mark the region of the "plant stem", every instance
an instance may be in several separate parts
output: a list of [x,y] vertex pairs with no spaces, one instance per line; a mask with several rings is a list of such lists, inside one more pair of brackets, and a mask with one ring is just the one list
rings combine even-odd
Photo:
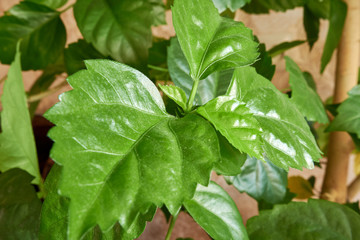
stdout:
[[0,80],[0,84],[4,82],[7,78],[7,75],[3,76]]
[[171,218],[167,234],[165,238],[165,240],[170,240],[171,235],[174,227],[175,225],[176,219],[177,221],[178,214],[174,216],[171,216]]
[[55,87],[46,91],[38,93],[38,94],[33,95],[29,96],[27,100],[29,104],[30,103],[35,102],[40,100],[46,97],[51,95],[61,89],[68,84],[66,80],[64,80],[64,81]]
[[147,64],[148,68],[155,70],[164,72],[168,72],[168,69],[156,66],[148,64],[148,66]]
[[193,104],[196,94],[199,82],[201,81],[197,79],[195,79],[191,90],[190,96],[187,103],[187,109],[186,109],[188,112],[191,111]]
[[70,5],[61,11],[60,10],[60,14],[61,14],[72,8],[75,4],[76,3],[74,3]]

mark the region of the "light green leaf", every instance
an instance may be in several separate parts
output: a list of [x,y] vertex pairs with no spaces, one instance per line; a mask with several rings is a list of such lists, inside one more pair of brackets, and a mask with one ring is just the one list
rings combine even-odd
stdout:
[[289,81],[292,91],[291,100],[297,107],[302,114],[310,121],[316,121],[320,123],[328,123],[328,118],[324,107],[322,101],[316,91],[312,87],[308,85],[307,81],[303,73],[296,63],[290,58],[286,56],[285,58],[286,62],[286,69],[290,75]]
[[93,59],[101,59],[106,58],[100,53],[89,43],[82,39],[79,40],[79,41],[71,44],[65,49],[64,54],[65,60],[65,64],[68,75],[71,75],[80,70],[86,68],[85,65],[84,60]]
[[284,11],[295,8],[296,7],[301,6],[304,4],[303,0],[253,0],[242,9],[249,13],[261,14],[262,13],[269,13],[269,10],[280,11],[284,12]]
[[66,40],[66,35],[65,28],[59,16],[60,13],[53,10],[47,7],[30,2],[21,2],[20,4],[16,5],[8,11],[8,14],[0,18],[0,61],[4,64],[10,64],[14,59],[17,42],[22,39],[21,49],[22,55],[21,62],[23,70],[34,70],[43,69],[48,65],[56,62],[63,52]]
[[2,132],[0,134],[0,171],[5,171],[14,168],[20,168],[26,171],[36,178],[32,182],[36,184],[41,184],[41,176],[39,170],[35,143],[33,133],[31,121],[27,105],[21,70],[19,46],[21,44],[18,44],[18,49],[14,61],[11,65],[9,70],[7,79],[4,84],[3,93],[1,100],[3,109],[1,113],[1,128]]
[[271,163],[268,159],[264,162],[255,158],[248,157],[245,162],[241,169],[241,173],[236,176],[226,178],[227,182],[233,185],[237,189],[241,192],[246,192],[250,196],[259,201],[264,201],[268,203],[274,204],[282,202],[286,194],[287,182],[287,172]]
[[198,185],[193,199],[189,200],[184,203],[185,208],[194,219],[213,239],[218,240],[228,239],[247,240],[249,239],[244,225],[243,224],[241,216],[236,205],[232,199],[227,193],[227,192],[214,182],[210,182],[209,186],[205,187]]
[[325,69],[325,68],[330,61],[334,51],[337,47],[341,37],[344,24],[347,12],[347,5],[341,0],[331,0],[330,3],[329,27],[322,57],[321,58],[321,74]]
[[2,240],[32,240],[37,239],[39,226],[41,206],[41,202],[38,198],[35,190],[31,183],[33,177],[26,172],[19,169],[12,169],[0,174],[0,235]]
[[302,202],[295,202],[285,205],[278,205],[272,210],[261,211],[259,216],[255,216],[247,221],[247,229],[251,240],[289,240],[287,239],[296,240],[312,239],[321,240],[326,240],[330,239],[337,240],[345,240],[343,239],[355,240],[360,237],[360,215],[349,208],[340,204],[323,200],[309,199],[308,203]]
[[195,80],[204,79],[211,73],[219,71],[252,64],[256,59],[258,55],[257,50],[257,44],[253,39],[252,31],[239,22],[236,22],[231,19],[220,17],[216,8],[210,0],[183,0],[181,1],[176,1],[172,9],[174,27],[176,32],[182,49],[190,67],[190,76]]
[[252,66],[256,69],[257,73],[270,80],[271,81],[275,73],[275,65],[272,64],[272,58],[266,50],[265,44],[261,43],[259,45],[259,53],[260,51],[259,61],[256,61]]
[[357,137],[360,138],[360,85],[356,85],[349,93],[349,97],[342,103],[340,105],[337,109],[338,114],[330,124],[327,131],[345,131],[357,134]]
[[317,161],[321,156],[316,143],[307,123],[294,104],[290,101],[286,95],[279,92],[271,82],[256,73],[255,69],[250,66],[245,68],[240,68],[235,70],[232,82],[228,91],[228,95],[236,98],[240,101],[245,102],[247,107],[259,123],[262,130],[261,136],[263,140],[264,144],[263,148],[266,156],[274,164],[287,170],[290,167],[300,169],[304,167],[309,168],[313,168],[313,161]]
[[312,12],[308,7],[307,5],[304,6],[303,17],[303,23],[305,31],[307,36],[307,40],[311,50],[315,42],[318,40],[320,27],[320,18],[318,17],[314,14]]
[[32,2],[46,6],[50,8],[55,9],[59,8],[66,4],[69,1],[67,0],[24,0],[27,1]]
[[238,9],[242,7],[247,3],[251,2],[251,0],[212,0],[216,8],[218,9],[219,13],[221,13],[225,11],[226,9],[230,9],[233,13],[234,12]]
[[[170,47],[168,49],[168,62],[169,72],[173,82],[179,87],[184,90],[188,98],[190,96],[191,88],[192,90],[193,81],[189,74],[190,73],[190,69],[184,54],[183,53],[177,38],[172,38]],[[196,94],[195,99],[196,104],[201,105],[206,103],[216,97],[225,94],[230,83],[233,71],[231,69],[226,71],[213,73],[201,81],[199,83],[198,90]]]
[[[107,60],[86,61],[87,70],[83,70],[68,78],[70,84],[74,89],[61,96],[61,101],[46,113],[46,117],[58,126],[51,130],[50,136],[55,142],[51,155],[54,160],[64,166],[60,189],[62,195],[70,198],[68,239],[78,239],[88,230],[98,224],[102,231],[109,229],[117,220],[125,231],[132,231],[134,225],[141,226],[142,231],[145,226],[145,216],[147,221],[151,220],[155,206],[165,205],[173,215],[178,212],[184,200],[192,198],[197,184],[207,185],[213,165],[220,157],[219,146],[215,131],[209,123],[202,118],[193,114],[177,119],[167,114],[160,95],[154,84],[141,73],[125,65]],[[105,210],[102,206],[109,206]]]
[[114,59],[127,64],[138,66],[146,62],[148,55],[148,48],[151,46],[152,40],[151,26],[153,22],[153,15],[151,11],[151,5],[149,1],[137,0],[125,0],[121,1],[113,0],[78,0],[74,7],[74,13],[77,24],[86,41],[90,42],[99,52],[105,56],[110,56]]
[[221,157],[219,161],[215,164],[213,170],[220,174],[227,176],[231,176],[239,174],[241,172],[241,168],[245,162],[247,155],[242,153],[231,144],[225,137],[220,134],[222,133],[217,132],[220,148],[220,153]]
[[253,115],[245,105],[245,103],[240,101],[234,97],[225,96],[221,96],[212,100],[205,105],[198,108],[197,112],[212,123],[219,132],[235,147],[241,152],[260,158],[262,157],[261,137],[260,136],[261,132],[259,124],[256,119],[251,115]]
[[275,46],[269,50],[268,51],[268,55],[269,53],[270,57],[274,57],[281,54],[290,49],[298,46],[306,42],[307,41],[297,40],[296,41],[288,42],[284,42],[279,44]]
[[160,89],[171,99],[174,101],[184,110],[186,109],[186,105],[187,99],[185,92],[180,88],[175,86],[171,86],[159,85]]

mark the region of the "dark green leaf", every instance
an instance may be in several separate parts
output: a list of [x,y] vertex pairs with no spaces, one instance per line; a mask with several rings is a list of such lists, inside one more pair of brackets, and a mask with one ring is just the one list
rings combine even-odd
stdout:
[[[193,82],[189,74],[190,73],[190,69],[185,57],[182,51],[178,41],[176,38],[172,38],[170,47],[168,49],[168,62],[169,72],[173,82],[175,83],[175,85],[183,89],[188,97],[189,97],[192,88]],[[233,71],[227,70],[228,71],[218,72],[211,74],[199,83],[198,90],[196,94],[195,99],[196,104],[201,105],[205,104],[212,99],[218,96],[225,94],[231,80],[232,75]]]
[[272,59],[271,57],[266,50],[265,44],[261,43],[259,45],[259,51],[260,53],[259,60],[255,62],[255,63],[251,65],[256,69],[257,73],[270,80],[271,82],[273,75],[274,75],[276,66],[272,64]]
[[227,193],[227,192],[214,182],[210,182],[209,186],[205,187],[198,185],[193,199],[186,201],[184,205],[188,212],[194,219],[213,239],[218,240],[229,239],[248,240],[247,232],[243,224],[241,216],[236,205],[232,199]]
[[86,68],[85,65],[84,60],[93,59],[101,59],[105,58],[102,54],[97,51],[91,44],[82,39],[81,38],[78,42],[70,44],[65,50],[64,54],[65,58],[65,64],[68,75],[71,75],[80,70]]
[[227,139],[218,132],[217,133],[219,141],[221,158],[220,159],[215,165],[213,170],[214,170],[219,174],[221,174],[227,176],[231,176],[239,174],[241,172],[241,168],[244,164],[246,159],[246,154],[241,153],[233,146],[231,144]]
[[328,123],[328,118],[324,107],[322,101],[316,91],[312,87],[308,85],[307,81],[303,73],[296,63],[290,58],[286,56],[285,58],[286,62],[286,69],[290,75],[289,81],[292,91],[291,100],[297,107],[302,114],[310,121],[316,121],[320,123]]
[[153,13],[148,10],[152,7],[149,1],[137,0],[126,0],[122,1],[112,0],[78,0],[74,7],[74,14],[79,28],[85,39],[92,44],[99,52],[105,56],[109,56],[118,61],[135,66],[139,66],[147,61],[148,53],[148,49],[151,45],[152,40],[151,26],[153,22]]
[[26,1],[33,2],[39,4],[44,5],[50,8],[55,9],[59,8],[66,4],[69,1],[67,0],[24,0]]
[[287,181],[287,172],[271,163],[268,159],[266,163],[262,161],[255,158],[248,157],[244,165],[241,169],[241,173],[236,176],[231,177],[227,177],[228,183],[232,184],[241,192],[245,192],[252,197],[258,201],[265,201],[272,204],[281,203],[286,195]]
[[300,202],[293,202],[287,205],[278,205],[272,210],[261,211],[259,216],[255,216],[247,221],[247,229],[251,240],[289,240],[287,239],[296,240],[312,239],[321,240],[326,240],[330,239],[337,240],[342,240],[346,239],[353,240],[360,238],[360,216],[355,212],[349,208],[333,202],[322,200],[309,199],[308,203]]
[[242,7],[246,4],[252,1],[250,0],[212,0],[216,8],[218,9],[219,13],[221,13],[225,11],[226,9],[230,9],[233,13],[234,12],[238,9]]
[[[286,193],[283,199],[279,202],[277,204],[287,204],[292,201],[293,198],[295,198],[296,194],[292,193],[287,187],[286,192]],[[273,209],[273,208],[276,204],[274,204],[267,202],[263,200],[259,200],[261,201],[258,201],[258,209],[259,211],[264,210],[268,210]]]
[[281,54],[290,49],[298,46],[306,42],[307,41],[297,40],[296,41],[288,42],[284,42],[277,45],[272,48],[268,51],[268,53],[270,57],[274,57]]
[[259,124],[256,119],[251,115],[253,115],[245,105],[245,103],[240,101],[234,97],[224,96],[220,96],[210,101],[205,105],[198,108],[197,112],[212,123],[219,132],[235,147],[243,153],[246,153],[255,157],[262,158],[261,138],[260,135],[261,132]]
[[331,0],[305,0],[306,7],[312,12],[312,14],[319,18],[328,19],[330,14],[330,1],[333,1]]
[[8,72],[8,77],[4,84],[3,93],[1,100],[3,109],[1,113],[1,129],[2,131],[0,135],[0,171],[5,171],[12,168],[20,168],[26,171],[36,178],[32,182],[40,185],[41,181],[41,176],[39,170],[36,149],[31,122],[26,100],[26,95],[22,77],[20,59],[20,52],[17,50],[14,62],[12,63]]
[[10,64],[14,59],[17,42],[22,39],[20,51],[21,49],[22,55],[21,62],[23,70],[38,69],[43,69],[48,65],[56,62],[63,52],[66,40],[66,35],[65,28],[59,16],[59,13],[47,7],[30,2],[22,2],[9,10],[9,14],[0,18],[0,59],[3,64]]
[[192,79],[197,80],[206,78],[211,73],[236,67],[244,66],[254,63],[258,55],[257,50],[257,44],[253,39],[252,31],[239,22],[236,22],[230,19],[220,17],[217,10],[211,1],[207,0],[191,1],[193,0],[184,0],[180,1],[176,1],[172,10],[174,27],[176,32],[182,49],[190,67],[190,75]]
[[152,46],[149,50],[149,53],[148,64],[155,66],[167,65],[167,49],[170,45],[170,40],[159,39],[155,39],[155,41]]
[[306,32],[308,44],[309,44],[311,50],[316,41],[318,40],[320,24],[320,18],[313,14],[311,10],[305,4],[304,9],[304,11],[303,24]]
[[331,0],[330,2],[330,6],[329,27],[327,36],[321,60],[321,74],[325,69],[325,68],[330,61],[334,51],[337,47],[341,37],[344,24],[347,12],[347,5],[341,0]]
[[[46,117],[57,125],[49,135],[55,142],[51,155],[54,160],[63,166],[63,174],[60,188],[61,194],[70,198],[68,238],[77,240],[88,230],[98,224],[102,231],[107,230],[118,220],[124,230],[134,234],[144,229],[146,221],[151,220],[156,206],[166,205],[173,216],[178,212],[184,200],[192,198],[197,183],[207,185],[213,165],[220,157],[217,135],[211,125],[201,117],[191,114],[181,119],[177,119],[167,114],[160,95],[154,84],[141,73],[125,65],[107,60],[86,61],[87,70],[80,71],[68,78],[70,85],[75,89],[61,96],[61,101],[46,113]],[[105,210],[102,206],[109,206]]]
[[327,131],[345,131],[357,134],[357,137],[360,138],[360,85],[356,85],[349,93],[349,97],[342,103],[340,105],[337,109],[338,113],[334,119],[330,124]]
[[253,0],[242,9],[249,13],[261,14],[262,13],[269,13],[269,10],[280,11],[284,11],[295,8],[296,7],[301,6],[304,4],[303,0]]
[[160,89],[170,98],[174,101],[184,110],[186,109],[186,105],[187,99],[185,92],[180,88],[175,86],[171,86],[159,85]]
[[271,82],[256,73],[255,69],[251,67],[244,67],[235,70],[233,79],[228,91],[229,96],[235,97],[241,101],[246,103],[246,106],[258,121],[263,132],[261,134],[264,144],[263,148],[266,155],[272,163],[287,170],[290,167],[300,169],[304,167],[313,168],[313,161],[317,161],[321,156],[317,145],[306,121],[293,103],[289,100],[287,96],[279,92]]
[[305,79],[307,83],[307,85],[315,91],[317,91],[316,83],[315,82],[311,74],[310,73],[305,71],[304,73],[303,71],[303,76]]
[[32,240],[37,239],[38,234],[41,206],[41,202],[37,196],[34,188],[31,184],[33,177],[23,170],[17,169],[12,169],[0,174],[0,235],[2,240]]
[[343,204],[345,205],[343,206],[346,206],[353,210],[359,214],[360,214],[359,201],[356,202]]

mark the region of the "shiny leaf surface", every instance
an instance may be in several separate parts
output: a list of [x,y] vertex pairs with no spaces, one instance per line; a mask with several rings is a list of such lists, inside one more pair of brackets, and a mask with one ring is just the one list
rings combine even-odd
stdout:
[[312,87],[308,85],[307,81],[303,73],[296,63],[290,58],[286,56],[285,58],[286,62],[286,69],[290,75],[289,81],[292,91],[291,100],[297,107],[302,114],[310,121],[316,121],[320,123],[328,123],[328,118],[324,107],[322,101],[316,91]]
[[269,50],[268,49],[268,54],[272,57],[274,57],[281,54],[290,49],[298,46],[306,42],[301,40],[295,40],[297,41],[288,42],[284,42],[277,45],[273,47]]
[[241,169],[241,173],[235,176],[226,178],[227,182],[232,184],[237,189],[241,192],[246,192],[250,196],[259,201],[265,201],[272,204],[281,203],[286,195],[287,181],[287,172],[271,163],[270,161],[266,159],[266,164],[262,161],[255,158],[248,157],[245,162]]
[[209,187],[198,186],[193,199],[186,201],[184,205],[186,209],[198,224],[215,240],[229,239],[248,240],[247,232],[243,224],[241,216],[236,205],[232,199],[227,193],[227,192],[214,182],[210,182]]
[[205,105],[198,108],[197,112],[212,123],[219,132],[235,147],[242,152],[262,159],[261,137],[260,136],[261,132],[259,124],[253,115],[245,105],[246,104],[233,97],[225,96],[221,96],[212,100]]
[[325,69],[325,68],[330,61],[334,51],[336,49],[341,37],[344,24],[347,12],[347,5],[341,0],[331,0],[330,3],[329,27],[322,57],[321,58],[321,74]]
[[50,8],[55,9],[59,8],[66,4],[69,1],[67,0],[24,0],[26,1],[33,2],[39,4],[44,5]]
[[21,2],[20,4],[16,5],[7,12],[11,15],[4,16],[0,18],[0,61],[4,64],[10,64],[14,59],[17,42],[22,38],[21,49],[22,55],[21,62],[23,70],[31,70],[44,69],[48,64],[55,63],[56,61],[61,55],[65,46],[66,36],[65,28],[59,16],[59,13],[47,7],[30,2]]
[[264,144],[263,148],[266,156],[274,164],[287,170],[290,167],[300,169],[304,167],[309,168],[313,168],[313,161],[317,161],[321,156],[313,136],[306,121],[293,103],[289,100],[287,96],[278,91],[271,82],[256,73],[255,69],[250,67],[240,68],[235,70],[232,82],[228,91],[228,95],[236,98],[245,103],[247,107],[259,123],[262,130],[262,137]]
[[39,226],[41,203],[37,196],[34,188],[31,184],[33,177],[26,172],[17,168],[18,169],[12,169],[0,174],[0,235],[2,240],[32,240],[37,239]]
[[92,44],[99,52],[105,56],[110,56],[114,59],[121,62],[132,65],[139,66],[147,59],[148,53],[148,49],[151,45],[152,35],[150,27],[153,21],[153,16],[151,11],[148,10],[152,7],[149,1],[137,0],[126,0],[122,1],[112,0],[78,0],[74,7],[74,14],[79,28],[85,39]]
[[247,3],[251,2],[251,0],[213,0],[213,2],[216,8],[218,9],[219,13],[221,13],[225,11],[226,9],[230,9],[233,13],[234,12],[238,9],[242,7]]
[[256,59],[258,55],[257,50],[257,44],[253,39],[252,31],[239,22],[236,22],[230,19],[220,17],[217,10],[210,0],[185,0],[181,1],[175,1],[174,5],[172,9],[174,27],[176,32],[182,49],[190,67],[190,76],[195,80],[206,78],[209,74],[219,71],[252,64]]
[[36,149],[30,116],[27,106],[26,97],[22,76],[20,60],[20,53],[18,50],[13,63],[12,63],[8,72],[8,77],[4,84],[3,93],[1,97],[1,101],[3,109],[1,113],[1,128],[2,132],[0,134],[0,171],[5,171],[14,168],[20,168],[26,171],[36,178],[32,182],[40,185],[41,179],[38,163]]
[[160,85],[159,86],[160,88],[168,97],[174,101],[184,110],[186,109],[186,105],[187,99],[185,92],[180,88],[175,86],[168,85],[170,86]]
[[265,239],[272,240],[288,240],[286,239],[299,240],[309,239],[326,240],[331,239],[338,240],[342,240],[346,239],[353,240],[360,238],[360,215],[347,207],[339,204],[322,200],[309,199],[308,203],[300,202],[295,202],[285,205],[278,205],[272,210],[262,211],[259,216],[255,216],[247,221],[247,229],[251,240],[261,240]]
[[360,85],[356,85],[349,93],[349,97],[342,103],[340,105],[337,109],[338,113],[335,118],[330,124],[327,131],[345,131],[357,134],[357,137],[360,138]]
[[[182,51],[177,38],[172,38],[170,47],[168,49],[168,62],[169,72],[173,82],[179,87],[185,91],[187,97],[189,97],[193,83],[193,81],[189,74],[190,70],[189,65]],[[228,70],[221,72],[216,72],[211,74],[200,82],[198,88],[195,98],[195,103],[199,105],[203,105],[217,96],[224,95],[230,83],[233,71]]]
[[[86,61],[87,70],[80,71],[68,79],[73,90],[62,95],[61,101],[46,113],[46,117],[57,125],[49,135],[55,142],[51,155],[54,160],[63,166],[63,174],[60,189],[62,195],[70,198],[68,239],[78,239],[88,230],[98,224],[102,232],[108,229],[118,220],[124,231],[132,231],[134,224],[143,230],[145,226],[145,217],[148,222],[155,212],[155,206],[165,205],[173,215],[178,212],[184,200],[192,198],[197,184],[207,185],[213,165],[219,158],[219,147],[215,132],[211,125],[202,118],[193,114],[177,119],[165,113],[165,109],[161,97],[154,84],[141,73],[125,65],[107,60]],[[111,206],[111,210],[105,209],[101,206]]]

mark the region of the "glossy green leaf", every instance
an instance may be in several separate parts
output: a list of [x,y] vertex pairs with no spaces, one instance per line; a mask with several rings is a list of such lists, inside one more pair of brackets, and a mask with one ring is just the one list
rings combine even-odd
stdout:
[[99,52],[105,56],[110,56],[114,59],[127,64],[138,66],[145,62],[148,56],[148,49],[151,45],[152,39],[151,27],[153,20],[152,12],[150,11],[151,5],[149,1],[137,0],[126,0],[122,1],[112,0],[78,0],[74,7],[74,13],[77,24],[86,41],[92,44]]
[[243,224],[241,216],[236,205],[232,199],[227,193],[227,192],[214,182],[210,182],[209,187],[198,186],[193,199],[189,200],[184,203],[185,208],[194,219],[213,239],[218,240],[228,239],[247,240],[249,239],[244,225]]
[[56,62],[63,52],[66,40],[66,35],[65,28],[59,16],[59,13],[47,7],[30,2],[21,2],[20,4],[16,5],[8,11],[8,14],[0,18],[0,61],[4,64],[10,64],[14,59],[17,42],[22,39],[21,49],[22,55],[21,62],[23,70],[38,69],[43,69],[48,65]]
[[222,133],[217,132],[220,148],[220,154],[221,158],[220,159],[217,163],[215,163],[213,170],[220,174],[227,176],[231,176],[239,174],[241,172],[241,168],[244,164],[247,156],[246,154],[242,153],[231,144],[225,137],[220,134]]
[[246,4],[252,1],[250,0],[212,0],[216,8],[218,9],[219,13],[221,13],[225,11],[226,9],[230,9],[233,13],[234,12],[238,9],[242,7]]
[[5,171],[14,168],[20,168],[26,171],[36,178],[32,182],[40,185],[41,179],[38,163],[35,142],[29,112],[27,107],[26,96],[22,77],[20,59],[20,53],[18,50],[13,63],[12,63],[8,72],[8,76],[4,84],[3,92],[1,99],[3,109],[1,113],[1,128],[2,132],[0,134],[0,171]]
[[329,18],[330,12],[330,2],[333,0],[305,0],[306,7],[316,16],[320,18],[327,19]]
[[286,195],[287,181],[287,172],[271,163],[268,159],[264,162],[255,158],[249,157],[246,160],[244,165],[241,169],[241,173],[236,176],[226,178],[228,183],[232,184],[237,189],[241,192],[245,192],[252,197],[258,201],[265,201],[272,204],[281,203]]
[[257,50],[257,44],[253,39],[252,31],[239,22],[236,22],[231,19],[220,17],[217,10],[210,0],[183,0],[181,1],[176,1],[172,9],[174,27],[176,32],[182,49],[190,67],[190,76],[195,80],[204,79],[211,73],[219,71],[252,64],[256,59],[258,55]]
[[291,100],[297,107],[302,114],[310,121],[316,121],[320,123],[328,123],[328,118],[324,107],[322,101],[316,91],[312,87],[308,85],[307,81],[303,73],[296,63],[290,58],[286,56],[285,58],[286,62],[286,69],[290,75],[289,81],[292,91]]
[[82,39],[81,38],[78,42],[70,44],[65,50],[64,52],[66,69],[68,74],[71,75],[80,70],[86,68],[85,65],[84,60],[93,59],[101,59],[105,58],[102,54],[97,51],[91,44]]
[[228,95],[236,98],[240,101],[245,102],[247,107],[259,123],[262,130],[262,138],[264,143],[263,148],[266,156],[274,164],[287,170],[290,167],[300,169],[304,167],[309,168],[313,168],[313,161],[317,161],[321,156],[319,150],[307,123],[294,104],[290,101],[286,95],[279,92],[271,82],[256,73],[255,69],[250,66],[245,68],[240,68],[235,70],[232,82],[228,91]]
[[41,206],[41,202],[38,198],[34,188],[31,184],[33,177],[23,170],[17,169],[12,169],[0,174],[0,238],[3,240],[32,240],[37,239],[38,234]]
[[354,211],[345,206],[332,202],[321,200],[309,199],[308,203],[302,202],[293,202],[287,205],[278,205],[272,210],[261,211],[259,216],[255,216],[247,221],[247,229],[251,240],[286,240],[290,239],[295,240],[313,239],[320,240],[326,240],[330,239],[337,240],[345,240],[343,239],[355,240],[360,237],[360,216]]
[[342,103],[340,105],[337,109],[338,113],[334,119],[330,124],[327,131],[345,131],[356,134],[359,139],[360,137],[360,85],[356,85],[349,93],[349,97]]
[[307,40],[311,50],[313,46],[316,41],[318,40],[320,27],[320,18],[313,14],[311,10],[309,9],[307,5],[304,6],[303,19],[303,23],[307,37]]
[[132,232],[135,226],[141,226],[142,231],[145,226],[145,220],[150,221],[155,211],[154,207],[165,205],[173,215],[178,212],[184,200],[192,198],[197,184],[207,185],[213,165],[219,158],[219,147],[215,131],[209,123],[193,113],[179,120],[167,114],[160,95],[154,84],[141,73],[125,65],[107,60],[86,61],[87,70],[83,70],[68,78],[69,83],[75,89],[60,96],[62,100],[46,113],[46,117],[57,125],[49,134],[55,142],[51,155],[54,160],[64,166],[60,189],[62,195],[70,198],[68,239],[78,239],[88,230],[98,224],[102,231],[109,229],[117,220],[125,231]]
[[275,73],[276,66],[272,64],[272,58],[266,50],[265,44],[261,43],[259,45],[259,51],[260,53],[259,60],[255,62],[255,63],[251,65],[256,69],[257,73],[270,80],[271,81]]
[[234,97],[224,96],[220,96],[210,101],[205,105],[198,108],[197,112],[212,123],[219,132],[235,147],[242,152],[262,159],[261,136],[260,138],[261,130],[259,124],[253,115],[245,105],[245,103],[240,101]]
[[52,9],[56,9],[61,7],[67,3],[69,1],[67,0],[24,0],[26,1],[35,3],[43,5],[48,7]]
[[168,85],[170,86],[160,85],[159,84],[160,89],[170,98],[174,101],[184,110],[186,109],[186,105],[187,99],[185,92],[180,88],[175,86]]
[[303,0],[253,0],[242,9],[249,13],[261,14],[262,13],[269,13],[269,10],[280,11],[284,11],[295,8],[296,7],[301,6],[304,4]]
[[[177,38],[172,38],[170,47],[168,49],[168,62],[169,72],[173,82],[175,83],[175,85],[183,89],[188,97],[189,97],[192,87],[193,81],[189,74],[190,73],[190,69],[184,54],[183,53]],[[228,70],[221,72],[216,72],[210,75],[204,79],[199,83],[198,90],[195,97],[195,104],[202,105],[206,103],[216,97],[225,94],[230,83],[233,71]]]
[[341,0],[330,0],[330,4],[329,27],[325,44],[322,57],[321,58],[321,74],[325,69],[325,68],[330,61],[334,51],[336,49],[341,37],[344,24],[347,12],[347,5]]
[[306,42],[301,40],[295,40],[297,41],[288,42],[284,42],[277,45],[273,47],[269,50],[268,49],[268,54],[272,57],[274,57],[281,54],[290,49],[298,46]]

